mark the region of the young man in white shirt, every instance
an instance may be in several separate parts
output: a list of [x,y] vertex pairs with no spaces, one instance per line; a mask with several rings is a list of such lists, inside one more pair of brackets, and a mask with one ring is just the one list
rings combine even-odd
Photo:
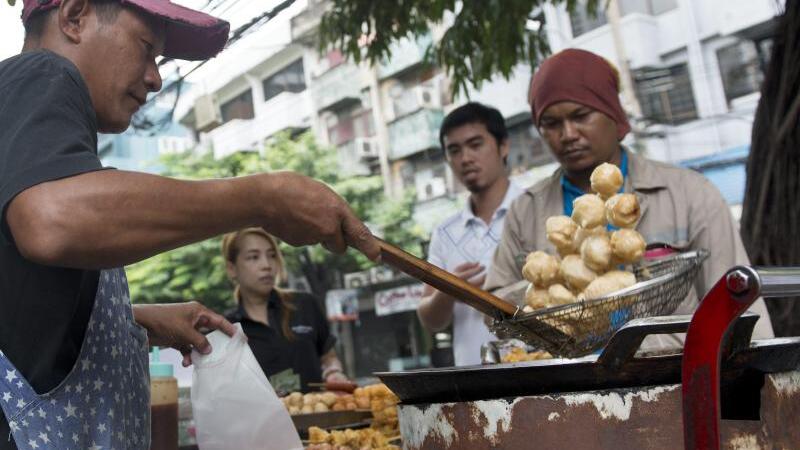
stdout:
[[[467,204],[463,210],[447,219],[432,232],[429,251],[429,262],[450,272],[478,287],[482,286],[491,260],[501,236],[505,215],[511,203],[523,190],[509,181],[507,170],[507,159],[509,152],[508,134],[503,117],[498,110],[478,103],[468,103],[454,110],[445,117],[440,132],[440,142],[454,176],[471,192]],[[453,347],[456,366],[480,364],[480,347],[494,337],[485,325],[483,315],[465,304],[427,285],[418,310],[419,319],[425,328],[433,332],[441,330],[453,323]]]

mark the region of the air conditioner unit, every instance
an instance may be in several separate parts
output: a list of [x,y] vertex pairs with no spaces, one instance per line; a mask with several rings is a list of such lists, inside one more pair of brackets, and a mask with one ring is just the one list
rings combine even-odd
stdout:
[[374,138],[356,138],[354,141],[355,151],[357,156],[359,160],[366,160],[378,158],[379,156],[377,144],[377,140]]
[[374,284],[390,281],[394,278],[394,272],[390,269],[386,267],[374,267],[369,270],[371,283]]
[[204,95],[199,97],[195,100],[194,109],[195,115],[196,129],[201,132],[208,131],[220,125],[221,123],[221,115],[218,107],[212,95]]
[[345,288],[350,289],[355,289],[367,286],[370,284],[370,275],[368,271],[364,271],[360,272],[356,272],[347,274],[344,275],[344,282]]
[[418,105],[423,108],[438,109],[442,107],[440,95],[438,89],[430,86],[417,86],[415,89],[416,100]]
[[442,196],[447,193],[447,189],[445,179],[440,177],[436,177],[425,181],[422,185],[421,190],[416,194],[420,200],[426,200]]

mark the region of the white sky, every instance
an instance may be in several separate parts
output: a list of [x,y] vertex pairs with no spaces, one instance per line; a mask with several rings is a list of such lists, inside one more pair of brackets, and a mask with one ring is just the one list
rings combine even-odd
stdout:
[[21,49],[24,32],[20,18],[22,7],[22,0],[18,0],[15,7],[10,7],[5,0],[0,0],[0,31],[0,61],[18,53]]

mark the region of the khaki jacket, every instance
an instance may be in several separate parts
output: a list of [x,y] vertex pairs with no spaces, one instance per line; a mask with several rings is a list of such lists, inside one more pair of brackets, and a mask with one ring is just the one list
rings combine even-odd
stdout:
[[[707,249],[710,253],[695,282],[695,288],[673,314],[691,314],[697,307],[698,301],[720,278],[726,271],[736,265],[749,264],[737,227],[724,200],[718,190],[702,175],[693,171],[649,160],[625,150],[628,155],[629,167],[623,191],[635,193],[640,204],[641,218],[635,227],[648,243],[661,242],[688,249]],[[546,239],[545,222],[550,216],[563,215],[563,197],[560,179],[563,171],[559,168],[552,176],[534,185],[516,199],[507,213],[503,234],[484,286],[489,291],[510,285],[521,280],[521,263],[527,254],[537,249],[556,255],[556,248]],[[757,338],[769,338],[774,336],[770,320],[763,299],[759,299],[750,310],[761,315],[753,335]],[[648,346],[674,346],[678,341],[656,343],[651,339]]]

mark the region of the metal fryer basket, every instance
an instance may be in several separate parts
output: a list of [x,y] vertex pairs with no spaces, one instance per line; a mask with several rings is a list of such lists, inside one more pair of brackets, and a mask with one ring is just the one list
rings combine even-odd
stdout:
[[686,297],[703,262],[709,256],[706,250],[696,250],[644,263],[633,268],[638,281],[635,285],[604,297],[543,309],[530,313],[522,313],[521,308],[512,318],[494,321],[491,327],[499,335],[516,337],[531,345],[543,348],[555,356],[572,358],[586,355],[604,346],[616,331],[631,319],[672,314]]

